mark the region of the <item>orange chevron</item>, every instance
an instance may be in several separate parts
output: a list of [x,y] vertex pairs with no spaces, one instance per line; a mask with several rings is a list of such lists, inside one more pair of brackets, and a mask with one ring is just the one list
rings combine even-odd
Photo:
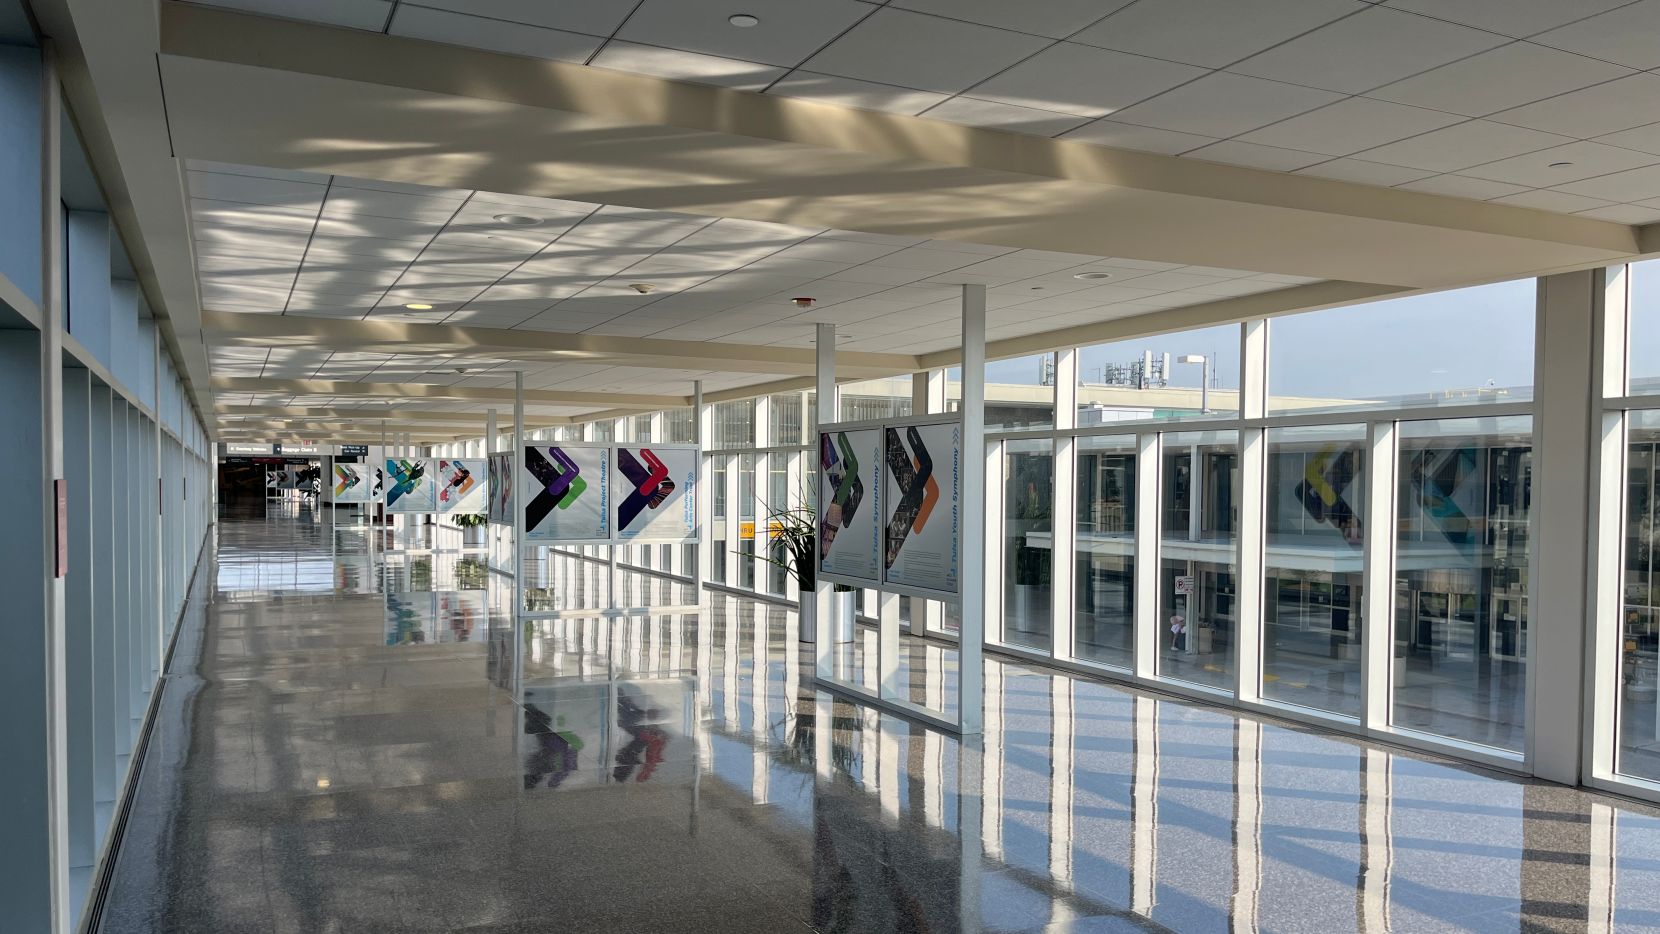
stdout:
[[[931,472],[925,484],[925,495],[913,525],[913,530],[919,532],[923,529],[932,510],[939,498],[938,486]],[[913,463],[917,471],[921,469],[920,461],[913,459]]]

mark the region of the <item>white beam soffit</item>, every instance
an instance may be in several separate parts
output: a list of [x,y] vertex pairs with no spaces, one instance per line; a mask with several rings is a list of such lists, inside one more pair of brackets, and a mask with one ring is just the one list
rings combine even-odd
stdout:
[[[614,336],[404,322],[204,311],[201,324],[206,341],[212,346],[299,347],[367,353],[404,354],[473,355],[540,363],[564,362],[673,369],[696,367],[728,372],[809,375],[813,372],[813,349]],[[845,352],[838,354],[838,372],[851,377],[885,376],[916,369],[918,357],[902,354]]]
[[485,190],[728,217],[1426,288],[1447,287],[1622,260],[1638,252],[1637,232],[1625,225],[1522,208],[1151,155],[782,98],[162,1],[162,73],[174,146],[181,156],[458,188]]
[[[301,395],[398,399],[410,401],[462,401],[512,404],[515,394],[511,388],[495,388],[411,382],[388,383],[216,376],[210,380],[214,389],[235,392],[277,392]],[[688,404],[684,396],[547,390],[524,390],[524,400],[530,405],[592,405],[645,410],[680,408]]]

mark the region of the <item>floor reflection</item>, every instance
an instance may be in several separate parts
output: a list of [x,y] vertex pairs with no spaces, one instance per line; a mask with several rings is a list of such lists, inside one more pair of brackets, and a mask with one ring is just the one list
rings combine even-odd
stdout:
[[[964,741],[815,689],[793,615],[776,606],[711,594],[702,610],[616,619],[560,618],[515,625],[507,613],[511,582],[464,552],[368,554],[364,536],[303,516],[222,524],[217,575],[198,649],[177,656],[104,918],[103,931],[704,931],[1622,931],[1660,928],[1660,812],[1613,798],[1521,780],[989,658],[985,736]],[[951,647],[907,639],[902,683],[920,703],[946,704],[957,695]],[[596,563],[575,558],[537,568],[553,593],[597,594]],[[640,574],[630,592],[677,602],[684,596]]]

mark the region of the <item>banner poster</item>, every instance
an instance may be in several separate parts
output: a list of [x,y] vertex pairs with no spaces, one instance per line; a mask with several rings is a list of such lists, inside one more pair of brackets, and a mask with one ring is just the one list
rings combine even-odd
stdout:
[[885,582],[946,593],[958,593],[960,564],[960,480],[962,427],[959,422],[941,424],[886,427],[884,445],[886,517]]
[[431,472],[432,462],[421,458],[389,458],[385,460],[386,478],[386,510],[390,513],[415,514],[436,512],[436,484]]
[[504,524],[512,524],[512,477],[510,453],[501,452],[488,455],[488,520],[493,523]]
[[356,463],[335,463],[332,468],[329,486],[334,503],[369,503],[373,483],[370,475],[371,465]]
[[883,430],[873,429],[820,432],[818,488],[821,492],[818,530],[819,568],[824,572],[879,582],[884,542],[882,516],[884,499],[882,495]]
[[270,470],[265,470],[265,489],[270,493],[281,489],[282,471]]
[[438,511],[442,513],[472,514],[483,513],[487,507],[488,480],[485,462],[481,459],[439,459],[438,464],[438,487],[437,491]]
[[607,447],[535,446],[523,448],[523,462],[518,481],[524,484],[524,525],[527,541],[540,542],[609,540],[610,500]]
[[698,457],[696,449],[683,448],[618,446],[615,450],[619,482],[616,525],[617,537],[622,540],[649,541],[676,541],[695,540],[697,536],[694,490]]

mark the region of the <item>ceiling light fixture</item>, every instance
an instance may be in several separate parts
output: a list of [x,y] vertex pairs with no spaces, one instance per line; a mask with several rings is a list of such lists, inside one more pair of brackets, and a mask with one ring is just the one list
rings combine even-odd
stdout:
[[1557,162],[1549,163],[1549,167],[1553,168],[1570,167],[1574,165],[1574,163],[1570,161],[1561,161]]
[[431,310],[433,305],[425,303],[407,303],[403,306],[407,309],[418,311]]
[[1112,274],[1103,272],[1086,272],[1073,275],[1075,279],[1086,280],[1098,280],[1111,278]]
[[739,13],[729,16],[728,21],[732,26],[740,28],[751,28],[759,24],[759,18],[750,14]]
[[538,225],[542,219],[533,216],[517,214],[500,214],[494,216],[494,220],[506,225],[526,227]]

